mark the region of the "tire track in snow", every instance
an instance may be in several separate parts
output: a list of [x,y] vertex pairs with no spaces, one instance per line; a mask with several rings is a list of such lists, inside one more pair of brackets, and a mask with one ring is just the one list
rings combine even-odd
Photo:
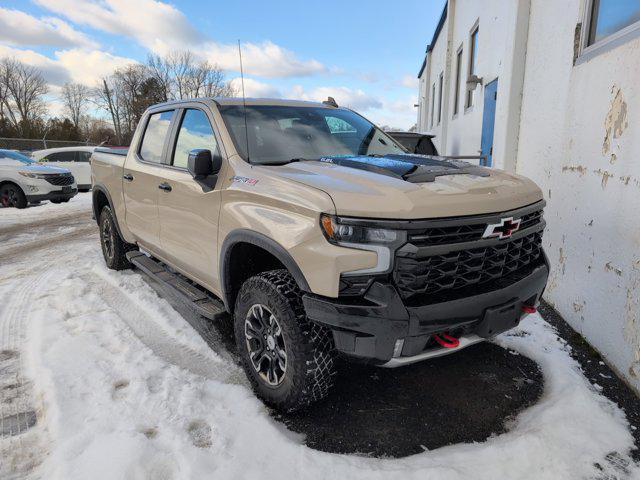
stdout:
[[4,236],[15,233],[21,233],[30,231],[34,229],[43,229],[50,226],[58,227],[60,226],[67,225],[65,222],[69,221],[68,225],[84,223],[91,221],[91,212],[80,213],[76,212],[44,219],[36,220],[26,223],[19,223],[5,227],[0,228],[0,235]]
[[119,286],[113,284],[112,280],[104,274],[92,275],[85,274],[81,277],[123,321],[139,340],[149,348],[160,358],[166,362],[177,366],[196,375],[209,379],[226,383],[247,384],[246,378],[238,366],[229,361],[207,356],[181,343],[173,337],[156,322],[148,311],[138,305],[126,290]]
[[46,443],[42,429],[34,427],[43,414],[43,406],[36,403],[33,385],[24,373],[23,357],[26,343],[26,324],[32,311],[34,292],[39,292],[42,285],[46,285],[54,272],[46,271],[49,265],[45,264],[44,273],[28,277],[16,288],[5,293],[0,304],[6,305],[0,311],[0,330],[2,334],[0,340],[0,459],[0,478],[22,478],[31,473],[42,461],[47,452]]

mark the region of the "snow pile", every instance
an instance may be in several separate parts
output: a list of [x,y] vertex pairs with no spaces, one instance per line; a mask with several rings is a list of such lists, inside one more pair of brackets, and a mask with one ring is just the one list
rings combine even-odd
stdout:
[[46,478],[72,479],[175,478],[258,479],[270,474],[280,478],[329,479],[537,479],[640,478],[638,467],[627,462],[633,440],[622,412],[593,388],[570,357],[566,345],[538,315],[530,316],[517,331],[499,337],[497,343],[531,357],[541,365],[546,381],[545,392],[539,403],[520,414],[508,432],[482,443],[451,446],[401,459],[379,459],[323,453],[304,447],[301,438],[274,422],[247,386],[242,374],[221,349],[215,354],[192,328],[133,272],[116,273],[105,270],[96,244],[80,245],[73,254],[96,266],[80,275],[63,255],[55,269],[34,274],[33,301],[29,309],[29,370],[44,401],[43,423],[51,440],[50,453],[39,471]]
[[70,215],[91,212],[92,196],[91,192],[83,192],[78,194],[66,203],[55,204],[50,202],[44,202],[38,205],[32,205],[25,209],[7,208],[0,208],[0,232],[5,228],[19,225],[23,225],[69,214]]

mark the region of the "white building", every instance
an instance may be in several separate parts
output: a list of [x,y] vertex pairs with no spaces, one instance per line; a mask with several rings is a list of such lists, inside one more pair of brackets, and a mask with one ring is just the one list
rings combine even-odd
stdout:
[[455,0],[448,1],[420,71],[418,129],[436,134],[434,141],[444,155],[486,154],[490,165],[530,177],[541,186],[547,199],[545,244],[553,269],[545,296],[577,331],[581,333],[636,390],[640,392],[640,189],[640,7],[638,0]]

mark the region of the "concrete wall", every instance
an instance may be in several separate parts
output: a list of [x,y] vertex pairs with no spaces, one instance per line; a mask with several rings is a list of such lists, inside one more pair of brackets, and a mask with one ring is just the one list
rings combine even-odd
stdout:
[[583,0],[566,0],[563,4],[561,22],[555,3],[544,0],[531,0],[525,75],[516,171],[533,179],[543,188],[547,199],[545,245],[552,264],[552,273],[545,296],[572,326],[578,331],[640,392],[640,135],[640,40],[636,39],[581,64],[573,65],[575,28],[582,19]]

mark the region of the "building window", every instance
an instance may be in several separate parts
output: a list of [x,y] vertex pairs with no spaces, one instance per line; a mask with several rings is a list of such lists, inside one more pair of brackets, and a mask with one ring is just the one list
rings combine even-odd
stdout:
[[580,64],[598,55],[609,51],[631,40],[640,37],[640,0],[587,0],[587,6],[583,23],[581,44],[582,49],[575,63]]
[[432,86],[431,101],[431,110],[430,127],[432,128],[434,124],[434,120],[435,102],[435,91],[436,87],[434,82]]
[[592,45],[634,24],[640,22],[640,0],[593,0],[591,11],[591,19],[588,40],[588,45]]
[[[477,68],[477,59],[478,37],[479,29],[477,25],[471,32],[470,36],[469,45],[469,58],[468,77],[476,74]],[[474,102],[474,90],[467,90],[465,105],[465,108],[469,108],[473,106]]]
[[455,88],[454,97],[453,114],[454,116],[458,114],[459,106],[460,87],[461,79],[461,70],[462,66],[463,50],[461,46],[457,52],[456,61],[456,67]]
[[439,76],[439,86],[438,107],[438,124],[442,123],[441,122],[442,110],[443,85],[443,74],[442,72]]

